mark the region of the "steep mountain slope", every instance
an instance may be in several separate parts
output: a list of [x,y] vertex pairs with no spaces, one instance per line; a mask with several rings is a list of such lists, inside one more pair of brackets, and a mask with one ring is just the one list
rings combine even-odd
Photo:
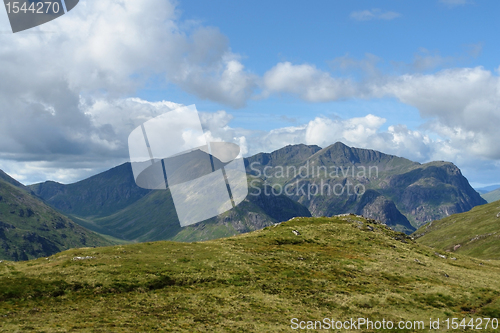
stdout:
[[434,221],[421,227],[413,234],[419,243],[433,247],[440,250],[454,252],[468,255],[484,259],[500,259],[500,202],[495,202],[476,207],[468,212],[450,216],[438,221]]
[[500,200],[500,189],[496,189],[496,190],[483,194],[480,196],[484,199],[489,203],[491,203]]
[[277,222],[284,221],[296,216],[312,216],[306,208],[285,196],[267,195],[251,196],[235,208],[219,216],[191,226],[181,228],[169,190],[155,191],[141,189],[135,183],[129,162],[74,184],[66,185],[50,182],[29,186],[34,192],[56,208],[67,214],[77,223],[94,231],[128,241],[148,241],[163,240],[198,241],[224,237],[259,229]]
[[92,216],[107,216],[127,207],[152,191],[138,187],[135,183],[130,163],[126,163],[109,170],[73,184],[65,185],[51,181],[28,186],[33,192],[54,207],[67,214],[89,217]]
[[111,243],[100,236],[76,224],[44,203],[38,198],[27,192],[24,186],[2,172],[0,183],[0,259],[15,260],[26,260],[50,255],[70,248],[90,246],[100,246],[111,245]]
[[[316,146],[288,146],[270,154],[258,154],[247,159],[247,172],[254,177],[261,177],[270,185],[285,192],[288,196],[309,208],[313,216],[331,216],[345,212],[361,213],[368,217],[379,219],[397,230],[409,232],[428,221],[441,218],[452,214],[466,211],[485,202],[473,189],[457,167],[450,163],[436,162],[421,164],[402,158],[367,149],[351,148],[339,142],[323,149]],[[288,164],[286,156],[291,156]]]
[[[317,320],[323,325],[306,331],[339,331],[329,328],[330,320],[348,322],[349,327],[340,331],[365,332],[382,331],[361,326],[358,318],[366,318],[381,325],[382,320],[393,323],[393,329],[383,330],[398,332],[458,331],[446,327],[446,318],[473,319],[477,329],[486,332],[495,332],[490,323],[486,330],[486,320],[476,322],[476,318],[500,318],[500,263],[495,261],[483,261],[458,254],[455,259],[438,257],[435,250],[414,242],[407,236],[356,216],[330,218],[298,218],[261,230],[229,238],[197,243],[153,242],[95,249],[76,249],[57,254],[47,259],[16,263],[0,263],[0,314],[3,330],[7,332],[31,331],[42,332],[70,331],[135,332],[169,331],[176,332],[291,332],[303,320],[302,327]],[[429,328],[429,318],[441,319],[440,329]],[[405,325],[421,325],[404,330]]]

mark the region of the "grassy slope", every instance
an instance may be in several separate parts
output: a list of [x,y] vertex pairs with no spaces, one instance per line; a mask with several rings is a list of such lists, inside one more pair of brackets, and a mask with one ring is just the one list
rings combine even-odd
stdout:
[[71,248],[89,246],[102,246],[114,244],[97,234],[74,223],[65,216],[59,213],[34,196],[15,184],[15,180],[8,181],[0,179],[0,259],[14,260],[26,260],[46,256]]
[[500,200],[500,189],[498,189],[481,195],[486,201],[490,203]]
[[[156,242],[92,249],[73,249],[45,259],[18,263],[0,262],[0,316],[2,320],[0,331],[93,332],[143,332],[156,330],[178,332],[212,331],[247,332],[289,332],[291,317],[306,320],[329,318],[343,319],[366,317],[375,320],[423,320],[428,323],[429,318],[500,317],[500,262],[485,262],[458,254],[455,260],[438,258],[434,250],[408,240],[402,235],[379,225],[372,225],[376,230],[370,232],[365,219],[348,216],[340,218],[300,218],[258,231],[229,238],[197,243]],[[71,260],[77,256],[92,256],[87,260]],[[296,237],[291,230],[297,230],[302,234]]]
[[417,239],[417,242],[443,250],[448,250],[453,251],[454,246],[461,245],[455,252],[485,259],[500,259],[500,220],[497,216],[500,212],[500,201],[475,207],[469,212],[453,215],[443,219],[423,226],[413,234],[417,236],[425,234]]

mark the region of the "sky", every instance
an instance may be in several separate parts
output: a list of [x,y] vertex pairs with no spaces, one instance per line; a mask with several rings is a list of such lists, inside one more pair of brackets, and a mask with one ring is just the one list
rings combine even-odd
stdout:
[[272,151],[289,144],[313,144],[326,147],[340,140],[350,146],[377,150],[423,163],[436,160],[453,161],[475,188],[500,183],[500,45],[498,41],[500,2],[463,0],[383,1],[254,1],[82,0],[70,13],[41,26],[12,35],[6,12],[0,9],[0,168],[24,184],[53,180],[63,183],[72,183],[128,161],[127,139],[132,130],[146,121],[182,105],[196,105],[207,137],[239,144],[245,156]]

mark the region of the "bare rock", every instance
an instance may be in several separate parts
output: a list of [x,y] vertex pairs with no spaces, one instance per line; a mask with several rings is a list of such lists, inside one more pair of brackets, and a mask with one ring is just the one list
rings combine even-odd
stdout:
[[443,259],[444,259],[448,258],[444,255],[438,254],[440,253],[435,252],[434,254],[439,257]]

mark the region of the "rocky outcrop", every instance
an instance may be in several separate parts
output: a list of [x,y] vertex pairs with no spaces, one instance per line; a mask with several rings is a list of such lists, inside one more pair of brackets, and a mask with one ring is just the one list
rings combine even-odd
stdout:
[[398,231],[409,233],[415,231],[415,229],[408,220],[397,208],[393,201],[388,199],[376,191],[372,190],[368,190],[364,194],[359,202],[356,213],[372,219],[378,220]]

